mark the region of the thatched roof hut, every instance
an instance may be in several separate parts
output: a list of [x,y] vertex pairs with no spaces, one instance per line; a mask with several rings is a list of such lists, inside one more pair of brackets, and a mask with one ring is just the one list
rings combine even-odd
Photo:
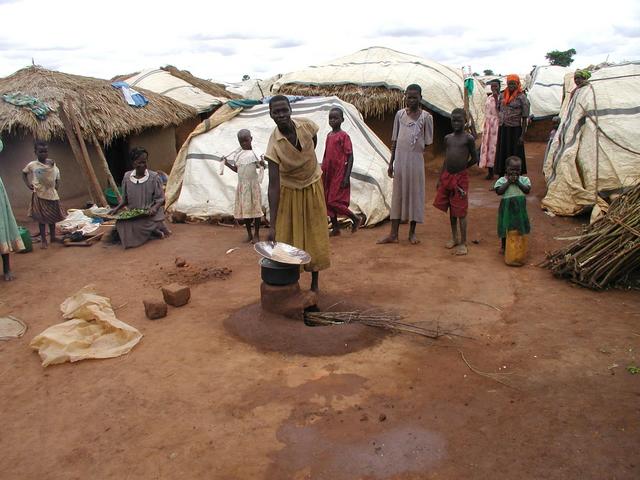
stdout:
[[43,120],[39,120],[27,109],[18,107],[0,100],[0,134],[19,135],[29,133],[35,137],[46,140],[55,139],[63,139],[65,135],[63,124],[56,112],[59,102],[66,101],[75,113],[84,133],[93,132],[102,143],[108,144],[115,138],[135,134],[154,127],[176,126],[196,115],[195,110],[170,98],[145,90],[140,90],[150,101],[144,108],[133,108],[126,103],[121,92],[113,87],[109,81],[100,79],[63,73],[34,66],[20,70],[5,78],[0,79],[0,94],[20,92],[37,98],[48,105],[53,111]]
[[[127,104],[121,91],[113,87],[110,81],[52,71],[33,65],[0,80],[0,135],[5,145],[4,151],[0,154],[0,172],[16,214],[21,217],[20,206],[27,206],[30,192],[21,181],[21,170],[27,162],[34,159],[33,139],[49,140],[49,156],[56,161],[61,173],[60,195],[67,207],[74,205],[82,206],[87,198],[87,183],[68,143],[63,124],[58,114],[59,102],[64,102],[75,113],[86,141],[90,142],[93,133],[103,148],[111,174],[119,181],[128,167],[128,153],[131,148],[141,146],[148,150],[150,169],[170,171],[176,156],[180,129],[194,129],[200,120],[195,109],[168,97],[140,89],[150,102],[144,107],[136,108]],[[42,121],[27,108],[16,106],[1,99],[3,94],[19,92],[36,98],[52,109]],[[88,152],[93,165],[99,165],[100,157],[94,147],[88,142]],[[106,178],[97,167],[98,179],[104,189],[107,185]]]

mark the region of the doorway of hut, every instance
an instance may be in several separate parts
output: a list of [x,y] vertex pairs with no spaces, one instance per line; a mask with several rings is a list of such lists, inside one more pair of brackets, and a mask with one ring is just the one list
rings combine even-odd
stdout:
[[127,139],[123,137],[118,137],[105,147],[105,155],[109,169],[116,183],[120,185],[123,177],[126,171],[129,170],[129,158],[128,154],[129,148],[129,144]]
[[[424,155],[425,167],[428,171],[439,172],[444,154],[444,137],[453,131],[451,125],[450,118],[423,107],[427,111],[432,115],[434,123],[434,132],[433,145],[427,148]],[[390,148],[393,129],[393,122],[395,117],[396,111],[387,110],[381,116],[370,116],[364,117],[365,122],[384,143]]]

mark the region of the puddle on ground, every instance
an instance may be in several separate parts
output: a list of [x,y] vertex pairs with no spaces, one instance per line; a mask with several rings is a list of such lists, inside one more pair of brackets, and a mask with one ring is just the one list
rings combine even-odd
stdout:
[[361,439],[348,441],[336,438],[335,433],[328,439],[315,424],[302,426],[287,421],[278,431],[277,437],[280,442],[285,443],[285,447],[274,455],[274,461],[266,478],[296,478],[296,474],[303,471],[307,473],[309,479],[320,480],[387,479],[400,474],[417,473],[425,474],[432,470],[445,455],[446,442],[442,436],[434,432],[411,425],[396,425],[380,423],[380,430],[376,433],[362,433]]

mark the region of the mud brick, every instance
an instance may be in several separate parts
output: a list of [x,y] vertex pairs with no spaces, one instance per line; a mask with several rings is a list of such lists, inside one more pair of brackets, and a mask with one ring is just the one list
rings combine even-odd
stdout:
[[162,291],[164,299],[166,303],[175,307],[179,307],[184,305],[188,303],[190,298],[190,288],[187,286],[175,283],[173,283],[162,287]]
[[143,300],[146,316],[151,320],[155,320],[166,316],[168,308],[166,303],[162,299],[156,298],[151,298]]

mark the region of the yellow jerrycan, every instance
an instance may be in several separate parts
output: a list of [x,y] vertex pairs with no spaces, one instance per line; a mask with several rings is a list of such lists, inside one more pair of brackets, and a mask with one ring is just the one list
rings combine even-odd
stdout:
[[507,232],[505,252],[505,256],[504,259],[506,264],[512,266],[523,266],[525,263],[528,246],[528,238],[526,235],[522,235],[518,230],[511,230]]

